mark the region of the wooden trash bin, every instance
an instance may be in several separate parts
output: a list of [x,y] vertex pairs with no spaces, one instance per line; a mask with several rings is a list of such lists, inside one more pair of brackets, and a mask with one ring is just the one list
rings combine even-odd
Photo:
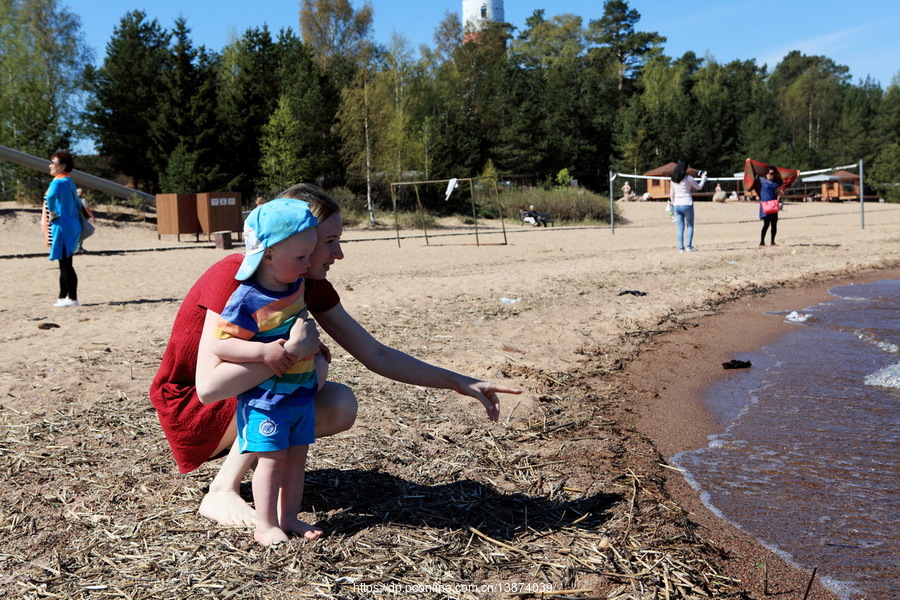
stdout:
[[197,212],[196,194],[160,194],[156,195],[157,213],[157,221],[158,239],[165,234],[176,234],[180,243],[180,234],[194,233],[198,241],[201,227]]
[[215,247],[218,249],[231,250],[233,247],[231,231],[217,231],[213,233],[215,241]]
[[198,193],[196,197],[197,215],[203,233],[207,234],[209,240],[213,232],[226,230],[237,233],[239,240],[243,228],[242,205],[241,194],[237,192],[210,192],[208,193]]

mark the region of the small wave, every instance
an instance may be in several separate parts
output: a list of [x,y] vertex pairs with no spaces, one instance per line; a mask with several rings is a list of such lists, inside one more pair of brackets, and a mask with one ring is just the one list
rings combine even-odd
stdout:
[[884,368],[866,377],[864,381],[866,385],[896,389],[900,389],[900,363]]
[[743,440],[735,440],[723,435],[714,435],[708,437],[709,441],[708,448],[713,449],[723,449],[744,448],[748,447],[748,443]]
[[[683,469],[683,478],[692,488],[698,492],[701,502],[716,517],[728,523],[737,529],[751,536],[764,547],[788,564],[799,570],[809,570],[806,566],[801,564],[790,552],[767,540],[752,534],[737,521],[730,518],[721,510],[714,505],[711,494],[703,487],[690,471],[684,459],[695,453],[697,451],[686,451],[677,454],[670,459],[671,464]],[[853,600],[861,594],[860,590],[853,583],[823,574],[820,577],[820,582],[842,600]]]
[[890,354],[895,354],[900,353],[900,346],[886,341],[880,340],[870,333],[865,331],[857,330],[855,333],[860,340],[869,343],[882,350]]
[[842,600],[852,600],[850,599],[864,596],[862,590],[852,583],[840,580],[827,575],[823,575],[819,578],[823,586],[830,590]]

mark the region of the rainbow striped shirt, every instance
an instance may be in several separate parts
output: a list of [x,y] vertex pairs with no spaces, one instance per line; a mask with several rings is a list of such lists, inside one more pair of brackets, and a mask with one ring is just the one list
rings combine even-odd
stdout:
[[[285,292],[274,292],[261,287],[254,281],[242,282],[229,299],[217,323],[214,335],[220,339],[235,338],[264,342],[288,338],[292,326],[300,313],[306,309],[304,297],[304,283],[302,278]],[[297,362],[279,378],[274,376],[248,391],[238,395],[238,400],[257,408],[270,409],[280,402],[286,401],[292,404],[302,404],[313,401],[318,385],[313,358],[311,356]]]

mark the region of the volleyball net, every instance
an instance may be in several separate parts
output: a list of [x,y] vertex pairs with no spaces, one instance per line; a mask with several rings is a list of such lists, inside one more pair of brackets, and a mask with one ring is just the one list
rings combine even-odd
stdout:
[[[792,185],[784,190],[782,198],[788,201],[832,201],[856,199],[860,197],[859,186],[860,182],[859,163],[805,171],[801,171],[800,175]],[[641,174],[610,172],[610,186],[611,196],[620,201],[665,201],[669,199],[671,174]],[[702,190],[693,193],[694,200],[735,201],[755,199],[747,196],[743,186],[743,172],[727,176],[714,176],[708,175],[706,184]]]

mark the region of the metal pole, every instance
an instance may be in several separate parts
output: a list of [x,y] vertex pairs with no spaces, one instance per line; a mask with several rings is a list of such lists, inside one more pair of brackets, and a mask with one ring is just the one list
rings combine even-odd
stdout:
[[503,210],[499,198],[499,192],[498,187],[497,180],[493,178],[489,179],[493,184],[495,202],[496,202],[501,223],[501,227],[504,241],[504,246],[508,244],[503,214]]
[[864,216],[864,203],[865,199],[864,188],[864,166],[863,161],[864,160],[860,159],[859,164],[859,168],[860,180],[859,184],[860,196],[860,217],[861,229],[865,229]]
[[469,179],[470,185],[470,190],[472,206],[474,223],[475,223],[475,228],[476,246],[480,246],[478,231],[478,225],[477,212],[475,200],[474,186],[473,179]]
[[615,178],[615,174],[611,169],[609,172],[609,176],[610,218],[611,232],[613,235],[615,231],[614,214],[614,194],[613,183]]
[[420,196],[417,183],[414,186],[416,196],[417,204],[417,209],[423,229],[424,234],[426,241],[426,245],[430,245],[427,230],[427,226],[425,212],[421,202]]
[[401,247],[400,237],[399,230],[399,222],[398,218],[397,211],[396,190],[397,184],[391,184],[391,192],[396,234],[398,248]]
[[[69,176],[76,185],[91,188],[115,197],[129,199],[134,196],[139,196],[144,200],[155,204],[156,196],[109,181],[74,169]],[[44,159],[0,145],[0,159],[15,163],[41,172],[48,173],[48,159]]]

